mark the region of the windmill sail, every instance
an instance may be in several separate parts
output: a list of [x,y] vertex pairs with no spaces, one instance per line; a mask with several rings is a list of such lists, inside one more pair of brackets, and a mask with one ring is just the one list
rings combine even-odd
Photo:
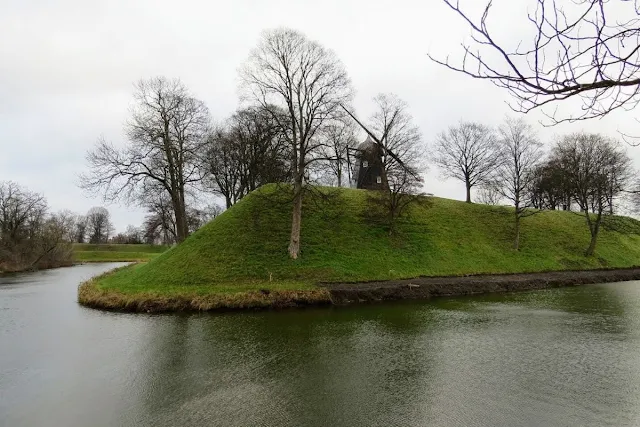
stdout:
[[341,106],[346,113],[364,130],[372,141],[378,145],[383,155],[387,155],[400,165],[406,172],[415,178],[421,179],[420,175],[411,167],[405,164],[392,150],[385,146],[382,141],[386,141],[389,133],[397,116],[398,110],[394,113],[386,128],[382,138],[378,139],[374,133],[372,132],[361,122],[357,118],[351,111],[341,104]]

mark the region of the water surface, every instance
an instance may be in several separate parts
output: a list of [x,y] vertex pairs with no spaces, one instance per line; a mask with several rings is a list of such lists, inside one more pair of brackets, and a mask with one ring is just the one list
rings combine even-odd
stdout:
[[78,283],[118,264],[94,264],[0,278],[0,426],[429,426],[640,426],[640,281],[504,295],[350,307],[267,312],[189,315],[137,315],[108,313],[80,307],[75,300]]

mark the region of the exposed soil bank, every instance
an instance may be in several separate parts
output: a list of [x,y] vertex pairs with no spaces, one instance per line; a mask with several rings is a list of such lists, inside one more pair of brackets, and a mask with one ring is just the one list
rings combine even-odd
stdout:
[[640,279],[640,266],[639,268],[581,271],[568,271],[514,274],[484,275],[453,277],[424,277],[402,280],[356,283],[322,284],[315,290],[242,292],[233,294],[192,295],[187,293],[183,295],[162,295],[150,293],[127,294],[112,290],[103,290],[97,284],[95,278],[79,286],[78,301],[82,304],[90,307],[116,311],[154,313],[180,311],[216,311],[268,309],[276,309],[333,304],[342,305],[390,300],[417,299],[535,290],[595,283],[620,282]]
[[457,296],[534,290],[586,284],[640,280],[640,268],[623,269],[549,272],[516,274],[482,275],[455,277],[426,277],[404,280],[360,283],[342,284],[325,284],[321,285],[329,290],[334,304],[341,305],[360,302],[407,299],[426,299],[437,297]]

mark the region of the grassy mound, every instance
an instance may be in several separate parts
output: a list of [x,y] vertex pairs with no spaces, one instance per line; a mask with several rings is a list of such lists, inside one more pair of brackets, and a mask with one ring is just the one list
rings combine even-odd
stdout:
[[73,245],[73,253],[75,261],[80,262],[143,262],[148,261],[156,257],[168,249],[168,246],[160,245],[134,244],[79,244],[77,243]]
[[[582,255],[589,242],[589,233],[583,217],[570,212],[551,211],[543,212],[523,220],[520,252],[512,249],[512,208],[471,204],[434,197],[428,205],[414,207],[398,224],[396,235],[390,236],[384,223],[372,216],[367,192],[362,190],[323,188],[319,193],[306,198],[303,209],[302,246],[300,260],[290,260],[287,251],[291,219],[290,204],[284,191],[272,185],[253,193],[195,233],[182,244],[161,254],[146,264],[135,265],[97,279],[91,285],[94,293],[127,295],[132,305],[135,295],[151,298],[198,298],[236,294],[269,296],[318,291],[318,282],[346,282],[396,279],[429,276],[532,272],[561,270],[627,267],[640,265],[640,222],[629,218],[617,217],[614,222],[620,231],[602,230],[595,257],[587,258]],[[328,296],[317,294],[318,300],[325,301]]]

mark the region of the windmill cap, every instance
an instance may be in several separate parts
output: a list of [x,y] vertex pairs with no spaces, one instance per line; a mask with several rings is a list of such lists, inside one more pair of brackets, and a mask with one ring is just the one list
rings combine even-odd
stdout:
[[357,148],[359,150],[363,150],[363,151],[376,146],[376,143],[371,139],[370,135],[367,135],[367,137],[365,141],[360,144]]

